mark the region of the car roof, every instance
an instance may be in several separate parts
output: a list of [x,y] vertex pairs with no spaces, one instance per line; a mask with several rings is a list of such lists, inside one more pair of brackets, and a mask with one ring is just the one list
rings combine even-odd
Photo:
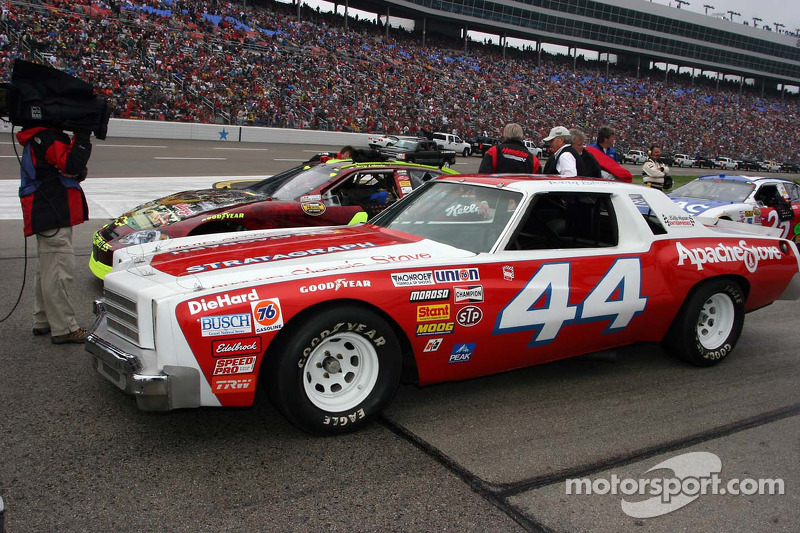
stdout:
[[582,177],[566,178],[555,175],[503,174],[460,174],[439,177],[436,181],[446,181],[460,183],[465,183],[507,188],[513,190],[523,192],[544,192],[557,188],[562,191],[567,190],[574,190],[578,192],[584,192],[590,189],[605,192],[609,189],[623,187],[632,188],[638,191],[649,190],[638,184],[631,184],[620,181],[614,181],[597,178],[586,178]]
[[754,182],[758,183],[763,182],[781,182],[794,183],[791,179],[773,177],[753,176],[733,175],[719,174],[717,175],[711,175],[703,176],[697,179],[704,180],[720,180],[746,182]]

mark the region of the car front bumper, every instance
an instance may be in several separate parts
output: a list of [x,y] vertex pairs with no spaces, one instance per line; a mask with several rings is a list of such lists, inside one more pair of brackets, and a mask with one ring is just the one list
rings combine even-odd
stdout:
[[123,391],[136,397],[138,407],[145,411],[165,411],[182,408],[191,408],[200,406],[200,371],[190,367],[165,365],[160,372],[143,373],[144,361],[148,359],[154,359],[154,351],[141,348],[128,342],[109,331],[106,326],[104,304],[101,300],[94,303],[97,319],[86,341],[86,351],[91,357],[93,368],[102,376]]

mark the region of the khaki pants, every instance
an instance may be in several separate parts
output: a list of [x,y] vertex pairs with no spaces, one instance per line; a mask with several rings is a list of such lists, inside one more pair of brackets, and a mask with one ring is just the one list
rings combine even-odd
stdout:
[[75,265],[72,241],[72,227],[59,229],[52,237],[47,237],[56,230],[42,234],[36,234],[38,262],[34,280],[35,290],[34,317],[34,328],[50,326],[52,336],[64,335],[79,329],[69,297],[73,282]]

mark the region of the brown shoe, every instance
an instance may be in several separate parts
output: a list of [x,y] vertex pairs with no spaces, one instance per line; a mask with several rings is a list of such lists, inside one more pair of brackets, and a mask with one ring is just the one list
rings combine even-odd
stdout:
[[68,334],[56,336],[52,336],[51,340],[53,344],[80,343],[84,343],[88,335],[88,330],[80,328]]
[[51,329],[49,325],[45,326],[35,327],[32,330],[33,335],[36,336],[41,336],[49,334],[51,331]]

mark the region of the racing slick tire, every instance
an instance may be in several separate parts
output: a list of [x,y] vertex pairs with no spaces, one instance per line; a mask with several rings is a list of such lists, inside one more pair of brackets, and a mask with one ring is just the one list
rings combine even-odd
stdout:
[[744,292],[738,283],[729,279],[714,279],[702,284],[693,291],[682,307],[666,336],[665,343],[671,353],[696,366],[707,367],[718,363],[727,357],[734,348],[740,336],[743,325],[745,313],[744,309],[745,299]]
[[290,422],[305,431],[319,435],[336,435],[355,431],[371,423],[391,401],[399,385],[402,371],[402,358],[397,338],[391,326],[376,313],[355,304],[328,308],[303,319],[301,324],[296,324],[271,355],[272,359],[268,372],[268,394],[272,402]]

